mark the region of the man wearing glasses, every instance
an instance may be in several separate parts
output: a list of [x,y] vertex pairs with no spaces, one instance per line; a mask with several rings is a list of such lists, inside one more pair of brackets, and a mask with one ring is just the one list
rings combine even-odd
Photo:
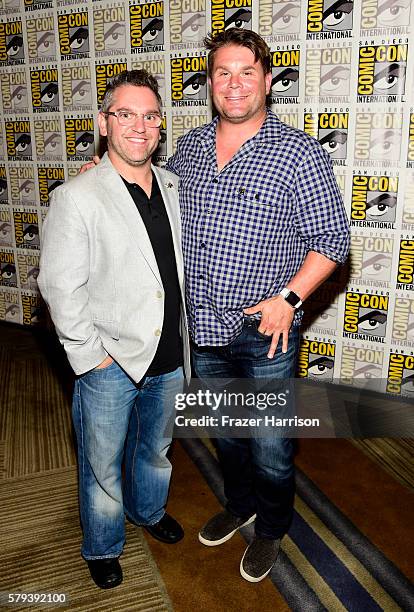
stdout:
[[160,138],[160,99],[156,80],[145,71],[135,70],[122,72],[108,85],[98,119],[100,134],[107,138],[108,150],[99,166],[52,191],[50,210],[44,225],[39,287],[48,306],[58,335],[76,375],[73,402],[73,416],[78,448],[80,513],[83,531],[82,557],[87,561],[93,581],[101,588],[113,588],[122,582],[122,573],[118,558],[122,552],[125,539],[125,515],[134,523],[145,527],[152,536],[167,543],[177,543],[183,536],[182,528],[165,510],[171,471],[171,466],[166,456],[171,440],[168,424],[174,407],[171,398],[182,389],[183,370],[189,374],[189,355],[183,289],[183,269],[180,240],[177,180],[175,176],[150,164]]

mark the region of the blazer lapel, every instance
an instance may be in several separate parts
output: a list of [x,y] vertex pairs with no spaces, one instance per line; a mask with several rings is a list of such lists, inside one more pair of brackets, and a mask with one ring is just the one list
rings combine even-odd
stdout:
[[144,223],[122,179],[113,166],[106,152],[97,168],[97,172],[102,189],[102,196],[114,207],[125,222],[129,237],[139,250],[147,262],[158,282],[162,285],[161,279],[153,249]]
[[178,193],[174,183],[162,174],[157,167],[152,166],[152,168],[156,177],[168,216],[172,235],[176,261],[177,269],[177,273],[180,285],[183,283],[184,275],[182,252],[181,243],[181,225],[178,198]]

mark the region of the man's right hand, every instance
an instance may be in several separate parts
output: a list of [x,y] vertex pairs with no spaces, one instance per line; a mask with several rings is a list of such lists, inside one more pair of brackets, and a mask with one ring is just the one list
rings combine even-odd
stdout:
[[100,157],[98,156],[93,156],[92,161],[86,163],[81,166],[79,173],[83,173],[88,170],[93,168],[94,166],[99,164],[100,162]]
[[103,369],[107,367],[112,364],[114,360],[108,355],[103,361],[103,362],[94,368],[95,370],[98,369]]

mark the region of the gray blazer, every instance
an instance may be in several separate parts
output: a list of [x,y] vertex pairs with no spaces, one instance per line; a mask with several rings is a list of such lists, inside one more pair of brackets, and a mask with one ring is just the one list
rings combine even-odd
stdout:
[[[155,257],[145,226],[125,185],[106,153],[100,164],[54,190],[51,195],[50,208],[43,226],[40,271],[38,282],[41,293],[49,308],[58,336],[66,351],[70,364],[77,375],[85,373],[100,364],[109,353],[135,382],[142,378],[155,355],[160,338],[163,322],[164,291]],[[190,373],[189,345],[184,300],[184,282],[178,198],[177,176],[153,166],[170,221],[182,298],[180,329],[183,340],[185,372],[188,380]]]

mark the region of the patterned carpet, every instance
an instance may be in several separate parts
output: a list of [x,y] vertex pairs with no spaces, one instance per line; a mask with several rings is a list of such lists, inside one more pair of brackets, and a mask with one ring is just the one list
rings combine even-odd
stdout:
[[[406,576],[375,547],[297,467],[296,482],[297,490],[294,519],[288,535],[283,540],[278,562],[270,574],[273,583],[288,603],[291,609],[300,612],[314,612],[322,610],[343,611],[385,611],[390,612],[414,609],[414,588]],[[224,504],[223,481],[211,444],[205,444],[199,440],[182,440],[181,443],[201,472],[220,502]],[[253,536],[253,526],[242,528],[242,533],[248,543]]]
[[[112,591],[98,590],[90,579],[79,553],[81,535],[79,526],[77,502],[77,481],[75,468],[52,470],[42,474],[4,480],[0,487],[0,515],[2,550],[2,569],[0,577],[0,591],[18,592],[66,593],[67,603],[62,609],[89,612],[93,610],[130,611],[169,611],[173,609],[140,530],[127,525],[127,542],[122,559],[124,583]],[[52,608],[38,606],[29,607],[12,606],[13,610],[35,610]]]

